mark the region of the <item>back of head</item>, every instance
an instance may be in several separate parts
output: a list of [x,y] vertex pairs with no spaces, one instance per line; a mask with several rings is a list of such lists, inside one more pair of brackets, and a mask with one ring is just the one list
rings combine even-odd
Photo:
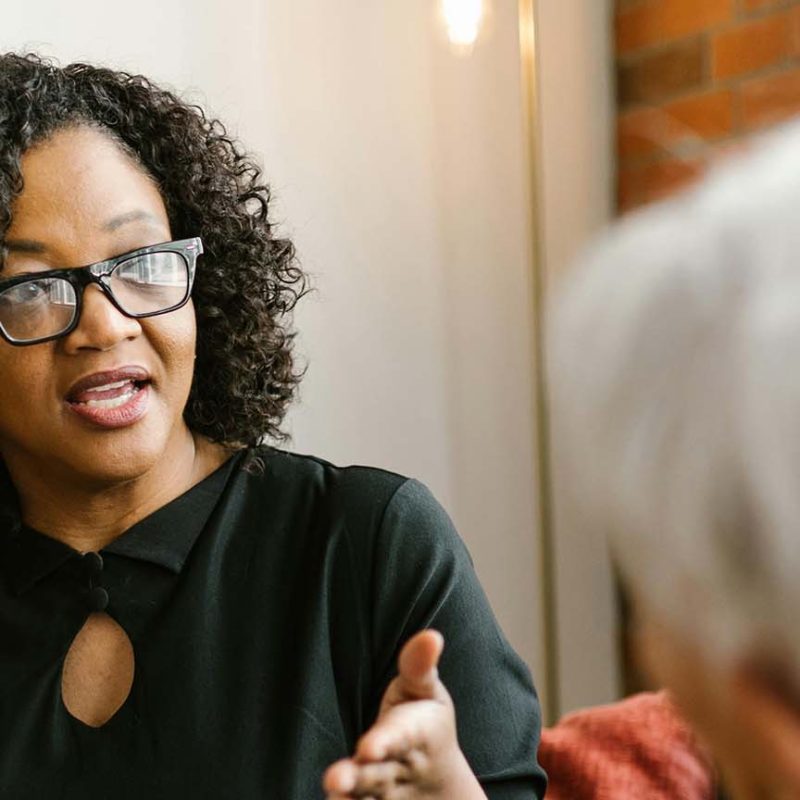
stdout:
[[791,665],[792,680],[800,685],[800,315],[800,123],[763,139],[747,156],[719,170],[693,192],[624,220],[598,245],[575,272],[554,309],[550,330],[550,378],[553,390],[554,445],[568,522],[584,535],[609,534],[624,575],[639,599],[721,662],[759,652]]

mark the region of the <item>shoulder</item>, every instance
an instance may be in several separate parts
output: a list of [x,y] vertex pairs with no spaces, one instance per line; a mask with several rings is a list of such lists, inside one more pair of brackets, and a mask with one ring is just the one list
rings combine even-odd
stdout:
[[339,466],[316,456],[294,453],[268,446],[262,446],[251,451],[251,458],[258,458],[264,466],[260,473],[248,476],[248,482],[260,494],[271,497],[283,507],[299,507],[315,513],[323,511],[329,520],[341,522],[353,538],[364,544],[369,540],[370,546],[393,547],[394,540],[401,538],[406,548],[415,546],[428,551],[439,547],[450,548],[458,538],[448,515],[426,486],[419,481],[385,469],[361,465]]
[[[386,469],[362,465],[337,465],[317,456],[295,453],[269,446],[263,445],[250,450],[248,458],[243,459],[241,472],[252,492],[268,494],[284,503],[295,501],[310,506],[326,505],[362,525],[374,528],[403,522],[410,516],[440,521],[444,512],[427,487],[419,481]],[[260,470],[247,467],[257,461],[261,466]]]
[[250,450],[250,460],[259,459],[263,466],[263,472],[254,474],[265,482],[279,485],[285,488],[289,486],[319,491],[328,494],[335,494],[344,502],[385,504],[400,487],[409,481],[407,477],[391,471],[375,467],[360,465],[340,466],[317,456],[292,452],[265,445]]

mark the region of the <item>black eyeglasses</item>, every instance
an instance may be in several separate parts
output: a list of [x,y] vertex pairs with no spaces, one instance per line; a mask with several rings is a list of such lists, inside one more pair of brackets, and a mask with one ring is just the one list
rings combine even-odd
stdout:
[[0,281],[0,335],[12,345],[22,346],[40,343],[67,335],[79,324],[84,288],[95,283],[121,313],[131,318],[143,318],[168,313],[185,305],[190,296],[195,272],[197,256],[203,253],[202,240],[196,238],[164,243],[138,249],[92,265],[24,274]]

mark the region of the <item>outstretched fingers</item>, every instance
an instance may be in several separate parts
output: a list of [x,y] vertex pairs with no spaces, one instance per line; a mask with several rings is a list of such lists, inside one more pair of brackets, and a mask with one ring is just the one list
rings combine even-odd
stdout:
[[438,676],[438,663],[444,647],[443,637],[435,630],[425,630],[412,637],[403,648],[398,659],[398,674],[385,690],[377,720],[359,740],[353,757],[336,762],[324,773],[323,784],[329,800],[369,800],[411,800],[423,793],[434,794],[453,772],[454,754],[461,756],[457,741],[454,710],[451,698]]
[[323,781],[323,786],[330,800],[373,797],[378,798],[398,798],[403,795],[399,792],[413,782],[412,767],[402,762],[392,760],[375,763],[361,764],[352,759],[344,759],[334,764],[326,771]]
[[442,714],[442,704],[433,700],[420,700],[413,703],[399,705],[387,710],[361,738],[357,745],[355,756],[356,760],[363,763],[381,761],[387,759],[408,760],[413,752],[427,753],[432,749],[437,749],[438,742],[446,737],[450,729],[449,715]]

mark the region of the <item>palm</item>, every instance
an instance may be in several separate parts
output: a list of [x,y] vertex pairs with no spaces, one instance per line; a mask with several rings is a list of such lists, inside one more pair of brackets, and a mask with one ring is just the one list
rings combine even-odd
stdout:
[[[384,798],[396,796],[414,797],[435,793],[443,781],[452,756],[458,752],[454,709],[450,696],[438,678],[436,667],[443,648],[443,639],[439,633],[429,630],[417,634],[408,641],[401,652],[398,663],[398,675],[389,685],[384,693],[376,722],[360,739],[354,757],[335,763],[326,773],[324,784],[331,798],[347,798],[368,795]],[[418,791],[409,795],[410,784]]]

